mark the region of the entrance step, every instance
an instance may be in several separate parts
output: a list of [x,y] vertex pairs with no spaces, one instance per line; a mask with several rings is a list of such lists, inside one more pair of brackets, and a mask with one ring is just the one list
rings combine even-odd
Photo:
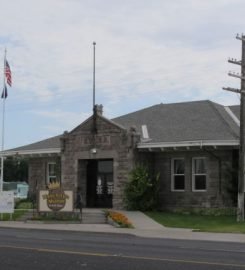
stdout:
[[84,208],[82,212],[82,223],[85,224],[106,224],[107,222],[107,220],[105,212],[101,209]]

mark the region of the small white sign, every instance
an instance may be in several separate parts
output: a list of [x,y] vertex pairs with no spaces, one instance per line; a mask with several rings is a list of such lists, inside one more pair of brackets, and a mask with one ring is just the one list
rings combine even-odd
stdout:
[[14,213],[14,192],[12,191],[4,191],[0,192],[0,213]]

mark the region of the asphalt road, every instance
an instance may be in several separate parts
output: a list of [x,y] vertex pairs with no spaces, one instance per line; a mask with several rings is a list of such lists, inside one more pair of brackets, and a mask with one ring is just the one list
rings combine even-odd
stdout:
[[180,269],[197,270],[207,269],[211,270],[216,269],[245,269],[245,244],[237,243],[174,240],[168,239],[141,238],[130,235],[95,233],[31,230],[21,229],[6,229],[0,228],[0,269],[6,270],[27,269],[38,269],[42,270],[57,269],[61,270],[92,269],[120,270],[127,269],[137,270]]

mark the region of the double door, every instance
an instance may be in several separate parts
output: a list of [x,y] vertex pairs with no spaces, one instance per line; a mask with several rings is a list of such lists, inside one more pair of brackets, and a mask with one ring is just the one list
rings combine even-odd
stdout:
[[97,207],[110,208],[112,207],[113,187],[113,160],[89,160],[87,164],[87,194],[86,199],[87,197],[87,207]]

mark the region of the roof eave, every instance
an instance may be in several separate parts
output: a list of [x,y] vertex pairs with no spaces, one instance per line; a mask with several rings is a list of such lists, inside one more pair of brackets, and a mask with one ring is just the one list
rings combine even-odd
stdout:
[[51,156],[56,155],[54,156],[60,155],[61,151],[61,149],[59,148],[50,148],[48,149],[24,150],[5,151],[1,151],[0,154],[0,156],[8,157],[9,156],[27,156],[25,157],[32,156]]
[[198,141],[188,141],[168,142],[159,142],[153,143],[155,142],[149,143],[138,143],[137,148],[139,149],[143,149],[162,148],[169,148],[188,147],[196,147],[211,146],[217,147],[220,146],[239,146],[239,140],[202,140]]

